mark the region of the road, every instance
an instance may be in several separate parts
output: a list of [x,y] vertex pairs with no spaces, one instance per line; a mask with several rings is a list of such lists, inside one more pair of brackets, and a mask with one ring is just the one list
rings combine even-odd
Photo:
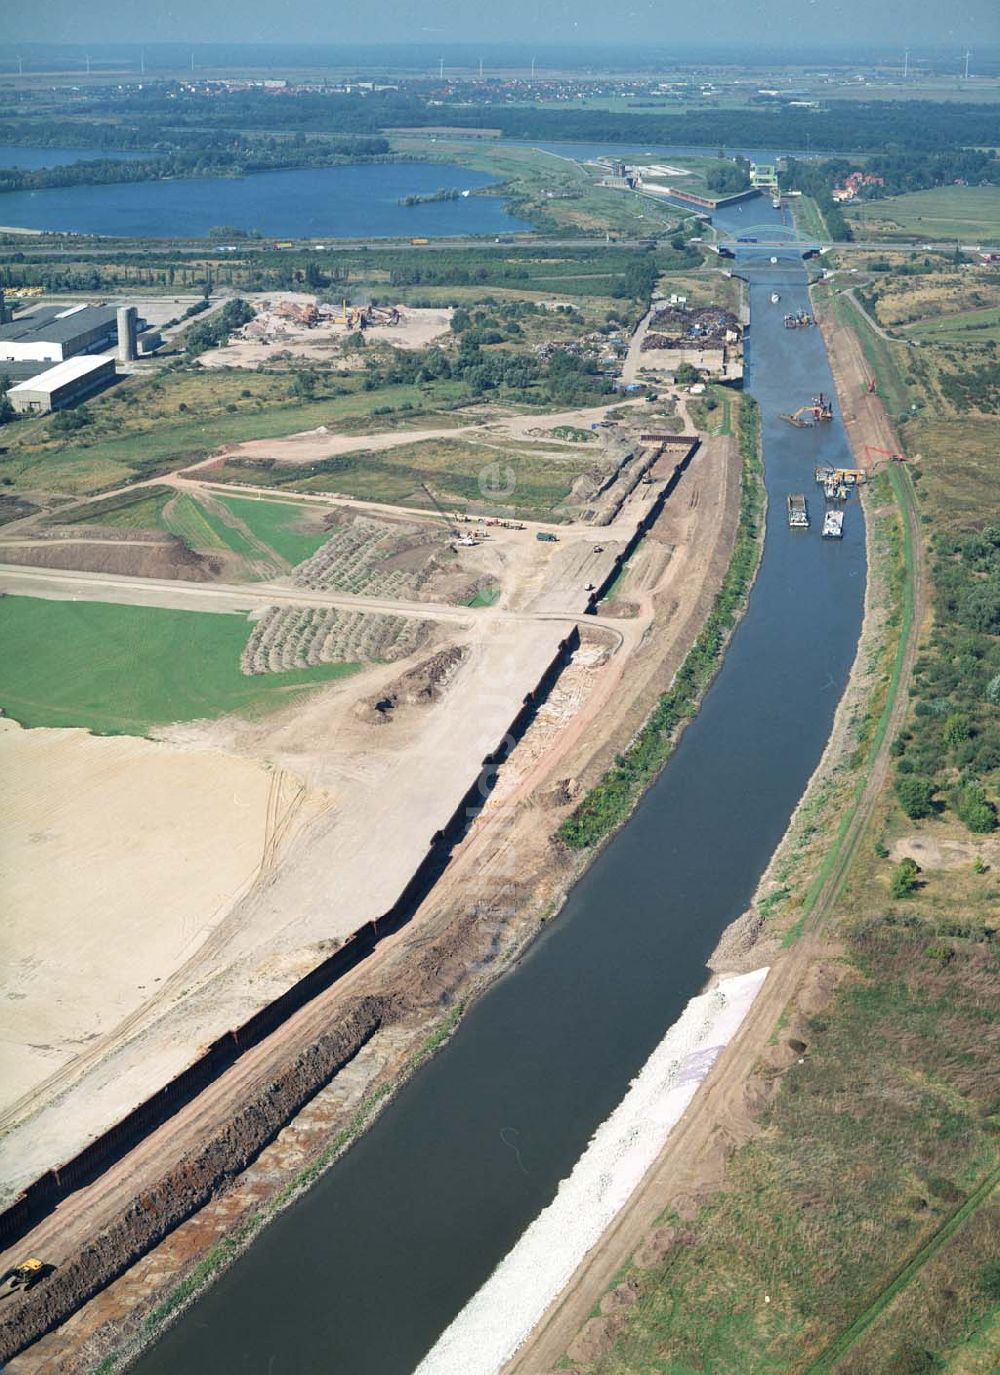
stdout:
[[0,564],[0,593],[64,600],[100,601],[222,613],[245,612],[266,606],[323,607],[420,619],[483,625],[498,621],[527,623],[543,621],[582,622],[617,627],[615,619],[583,615],[579,610],[513,611],[497,606],[472,609],[445,603],[394,600],[293,587],[282,583],[266,581],[249,584],[209,584],[4,564]]

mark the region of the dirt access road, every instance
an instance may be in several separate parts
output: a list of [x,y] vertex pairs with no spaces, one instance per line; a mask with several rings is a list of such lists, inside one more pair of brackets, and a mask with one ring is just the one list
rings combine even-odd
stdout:
[[[913,550],[911,574],[912,615],[900,651],[898,680],[888,708],[888,723],[844,835],[835,843],[830,868],[798,939],[776,958],[766,982],[736,1036],[720,1058],[627,1207],[578,1269],[522,1350],[506,1367],[505,1375],[535,1375],[556,1371],[628,1257],[638,1251],[656,1230],[657,1221],[670,1208],[691,1209],[722,1183],[728,1154],[757,1131],[750,1095],[753,1074],[782,1016],[797,995],[811,969],[829,954],[824,933],[878,798],[886,784],[891,764],[890,745],[907,716],[909,688],[927,606],[927,582],[916,497],[907,471],[901,470],[902,512]],[[859,468],[866,443],[900,452],[898,439],[878,397],[867,393],[868,369],[858,341],[850,330],[822,321],[844,418]],[[858,673],[863,659],[864,634],[852,674]]]

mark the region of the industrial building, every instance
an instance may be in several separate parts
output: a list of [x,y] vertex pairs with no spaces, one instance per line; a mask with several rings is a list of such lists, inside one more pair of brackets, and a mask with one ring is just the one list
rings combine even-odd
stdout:
[[105,383],[114,379],[116,372],[115,357],[90,355],[70,358],[8,389],[7,395],[16,412],[20,414],[43,413],[68,407],[79,401]]
[[[4,361],[60,362],[80,354],[98,353],[118,347],[122,352],[123,362],[135,357],[135,336],[146,329],[146,322],[138,320],[134,306],[119,310],[115,307],[82,304],[69,307],[57,306],[37,306],[0,325],[0,365]],[[121,336],[120,329],[124,329],[124,341]]]

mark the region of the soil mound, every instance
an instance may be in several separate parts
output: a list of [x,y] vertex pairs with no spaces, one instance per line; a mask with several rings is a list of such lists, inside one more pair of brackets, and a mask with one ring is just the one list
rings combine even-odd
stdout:
[[0,562],[19,565],[146,577],[208,582],[218,580],[223,574],[222,560],[196,553],[174,536],[164,535],[138,541],[90,538],[65,538],[34,542],[15,542],[0,544]]

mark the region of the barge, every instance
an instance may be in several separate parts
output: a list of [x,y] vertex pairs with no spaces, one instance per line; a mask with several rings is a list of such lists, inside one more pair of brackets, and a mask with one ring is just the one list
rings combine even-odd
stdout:
[[793,529],[807,529],[809,525],[809,519],[806,498],[801,494],[789,494],[786,501],[788,525]]
[[832,538],[837,539],[842,538],[843,532],[844,514],[842,510],[833,509],[826,511],[822,531],[823,538]]

